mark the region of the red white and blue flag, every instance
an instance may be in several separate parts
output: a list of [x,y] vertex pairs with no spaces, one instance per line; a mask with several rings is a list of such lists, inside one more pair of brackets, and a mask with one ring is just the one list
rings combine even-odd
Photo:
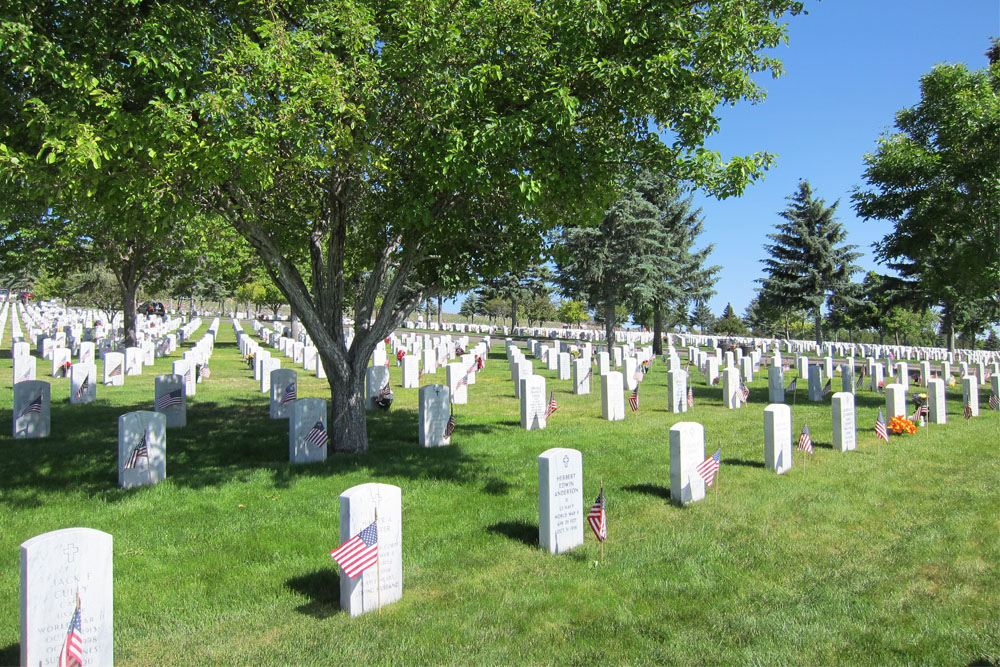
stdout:
[[156,400],[154,409],[157,411],[162,411],[172,407],[182,405],[182,389],[179,388],[173,391],[161,394]]
[[689,386],[687,393],[687,406],[693,408],[694,404],[693,389]]
[[811,454],[813,453],[813,446],[809,429],[806,423],[804,424],[798,440],[797,447],[798,450],[806,451]]
[[550,399],[547,406],[544,415],[544,417],[547,421],[556,410],[557,412],[558,406],[553,392],[550,392]]
[[89,384],[90,378],[89,372],[84,378],[78,388],[76,396],[77,398],[81,398],[84,393],[89,392],[90,382]]
[[707,458],[697,466],[696,470],[705,482],[706,486],[712,486],[717,472],[719,469],[721,461],[721,447],[715,453]]
[[24,417],[26,415],[32,413],[41,413],[42,409],[42,397],[41,394],[33,400],[20,411],[18,418]]
[[81,606],[79,594],[77,594],[76,604],[74,612],[67,630],[67,636],[60,655],[58,663],[59,667],[82,667],[83,663],[82,654],[82,629]]
[[639,407],[639,390],[637,386],[629,397],[628,401],[633,412],[638,411]]
[[304,441],[317,447],[324,447],[328,442],[328,436],[322,420],[318,420],[306,435]]
[[284,405],[291,402],[297,400],[297,385],[293,382],[285,387],[284,393],[281,401],[279,405]]
[[374,520],[370,525],[363,529],[356,535],[335,550],[330,552],[331,557],[337,562],[344,574],[353,579],[370,567],[378,562],[378,534],[377,525]]
[[878,438],[887,442],[889,441],[889,437],[887,428],[882,409],[880,407],[875,424],[875,432]]
[[132,451],[124,466],[124,469],[134,469],[137,465],[140,458],[148,459],[147,435],[145,430],[144,430],[141,438]]
[[591,508],[587,516],[587,520],[590,526],[598,540],[604,542],[607,538],[607,528],[606,521],[605,500],[602,488],[594,504]]
[[450,438],[455,431],[457,427],[454,417],[453,413],[450,415],[443,434],[443,438]]

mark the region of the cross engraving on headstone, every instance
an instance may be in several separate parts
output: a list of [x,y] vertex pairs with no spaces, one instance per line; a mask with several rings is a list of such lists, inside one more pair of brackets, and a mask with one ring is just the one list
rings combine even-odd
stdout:
[[568,455],[564,455],[563,459],[564,467],[566,467],[569,465],[570,459]]
[[74,544],[70,543],[63,551],[66,555],[68,563],[73,563],[75,554],[79,552],[79,550]]

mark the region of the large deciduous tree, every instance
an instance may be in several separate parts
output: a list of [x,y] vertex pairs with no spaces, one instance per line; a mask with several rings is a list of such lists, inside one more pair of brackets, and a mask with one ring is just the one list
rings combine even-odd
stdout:
[[795,194],[788,198],[789,206],[779,214],[785,221],[776,225],[777,232],[767,236],[774,242],[764,246],[771,256],[762,260],[765,266],[765,277],[757,282],[762,282],[761,299],[781,307],[806,309],[813,317],[817,344],[823,343],[822,307],[834,298],[843,303],[852,303],[851,276],[860,269],[853,263],[860,255],[853,245],[845,245],[846,231],[834,218],[837,202],[828,207],[823,199],[815,198],[808,181],[801,181]]
[[[545,232],[613,202],[623,174],[658,165],[721,196],[738,193],[772,161],[766,152],[724,161],[703,147],[704,138],[718,128],[717,106],[764,97],[752,75],[781,66],[763,51],[785,39],[781,15],[802,9],[798,0],[720,0],[710,3],[493,0],[393,4],[345,0],[294,3],[235,2],[173,3],[146,0],[121,4],[135,13],[115,25],[89,5],[60,7],[58,31],[104,33],[80,43],[87,52],[72,61],[37,33],[35,14],[9,12],[2,28],[19,52],[39,46],[67,71],[60,86],[27,91],[14,100],[23,111],[13,122],[37,123],[38,136],[17,149],[19,160],[39,154],[87,170],[86,156],[104,152],[111,136],[126,137],[147,166],[136,172],[222,217],[249,240],[316,344],[330,379],[332,450],[361,451],[368,448],[362,387],[365,367],[375,345],[421,301],[518,267],[537,253]],[[49,105],[43,117],[25,100],[51,97],[83,106]],[[34,74],[13,67],[6,74],[20,90],[31,86]],[[114,98],[141,74],[143,78],[126,106]],[[354,335],[349,346],[343,312],[354,316]],[[115,126],[113,118],[127,108],[130,124]],[[99,77],[89,75],[103,58]]]
[[1000,305],[1000,105],[1000,63],[993,57],[988,68],[970,72],[963,64],[939,65],[921,79],[921,102],[896,114],[896,132],[880,138],[875,151],[865,156],[867,189],[858,188],[853,195],[855,209],[864,218],[891,221],[894,227],[876,246],[876,256],[908,281],[922,304],[942,307],[942,319],[949,346],[954,350],[954,332],[961,312],[967,304],[985,300]]

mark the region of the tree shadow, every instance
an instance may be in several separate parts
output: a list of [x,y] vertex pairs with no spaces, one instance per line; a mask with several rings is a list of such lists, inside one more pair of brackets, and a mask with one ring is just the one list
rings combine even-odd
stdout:
[[483,491],[489,495],[498,496],[507,495],[512,487],[510,483],[498,478],[488,478],[483,485]]
[[340,576],[338,572],[331,569],[325,569],[296,577],[286,580],[285,587],[310,599],[308,603],[295,607],[297,612],[319,619],[325,619],[340,612]]
[[721,459],[721,463],[727,465],[735,465],[748,467],[761,468],[761,469],[765,468],[765,462],[742,459],[731,458]]
[[669,487],[646,483],[624,486],[621,488],[626,491],[631,491],[636,493],[640,493],[660,498],[667,500],[671,500],[671,492]]
[[497,535],[501,535],[510,539],[521,542],[528,546],[536,547],[539,545],[538,536],[539,525],[521,521],[516,521],[512,522],[498,522],[487,527],[487,532]]
[[9,645],[0,649],[0,664],[5,665],[16,665],[20,664],[20,643],[18,642]]

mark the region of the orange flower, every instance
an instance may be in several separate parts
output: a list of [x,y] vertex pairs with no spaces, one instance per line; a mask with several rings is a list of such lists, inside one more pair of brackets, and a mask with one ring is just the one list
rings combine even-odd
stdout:
[[917,428],[913,422],[904,416],[894,416],[889,423],[889,427],[893,433],[898,435],[903,433],[910,434],[914,434],[917,432]]

